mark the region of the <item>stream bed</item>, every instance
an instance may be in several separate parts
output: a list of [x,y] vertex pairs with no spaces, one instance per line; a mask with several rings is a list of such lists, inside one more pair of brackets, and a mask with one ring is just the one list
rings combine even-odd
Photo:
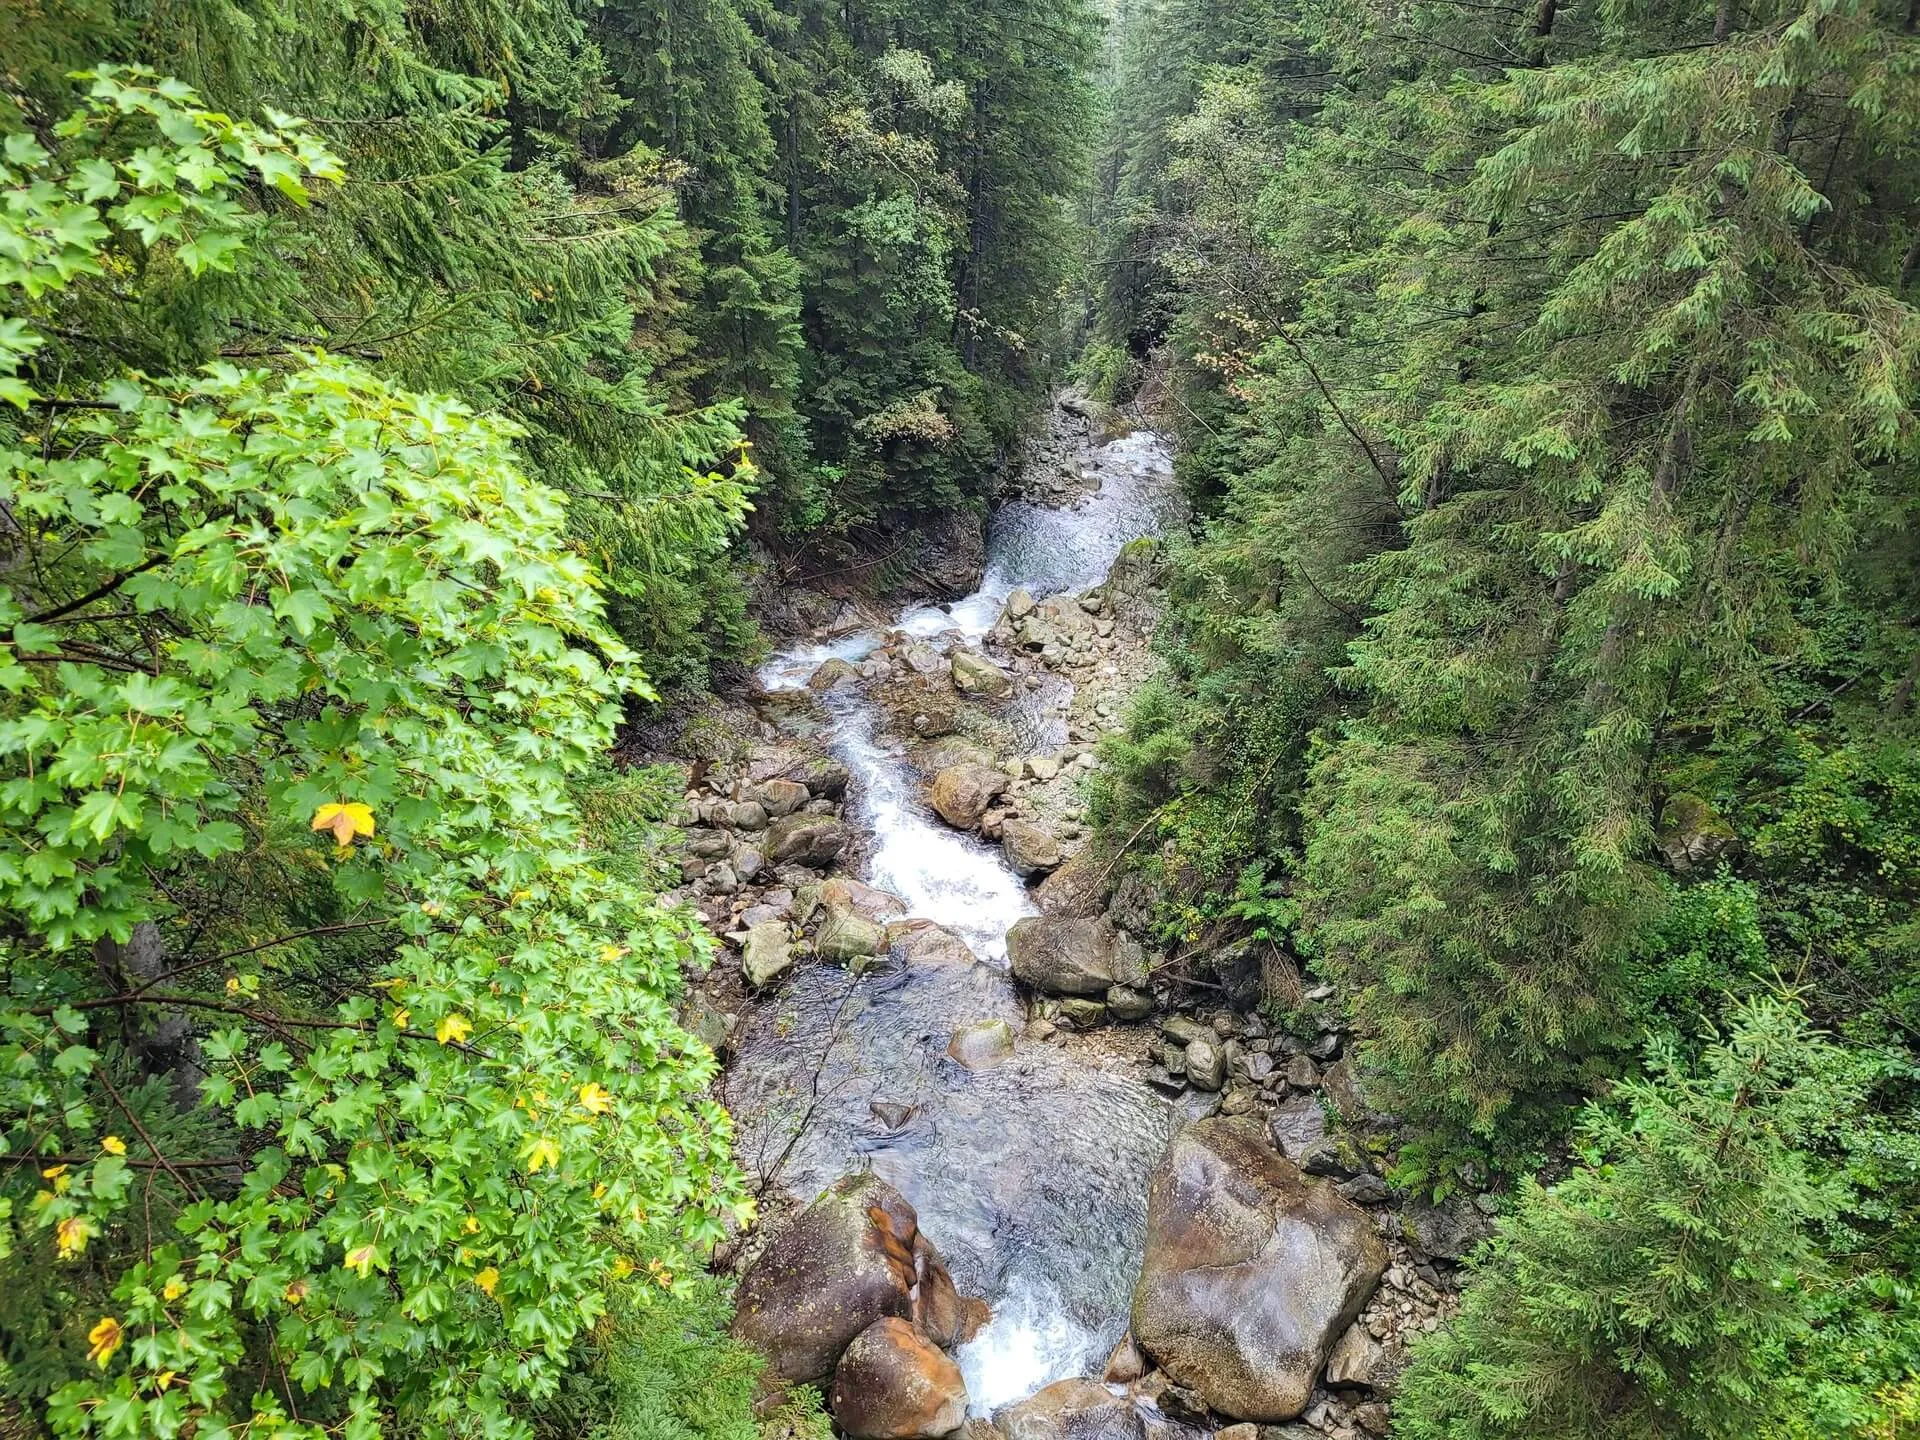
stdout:
[[[1147,1179],[1183,1118],[1122,1059],[1022,1039],[1000,1065],[970,1072],[945,1053],[956,1028],[1003,1019],[1019,1034],[1026,1008],[1006,967],[1006,931],[1037,907],[998,849],[943,825],[925,803],[922,781],[861,686],[845,685],[822,697],[831,749],[852,775],[847,816],[865,840],[859,878],[906,901],[908,915],[941,924],[965,939],[977,963],[916,964],[858,974],[818,963],[801,967],[775,1001],[755,1008],[744,1027],[728,1089],[742,1160],[803,1201],[845,1173],[869,1168],[916,1206],[923,1231],[940,1246],[961,1289],[990,1303],[993,1318],[958,1354],[974,1413],[983,1415],[1065,1376],[1095,1374],[1124,1330],[1144,1231]],[[1099,476],[1099,490],[1066,507],[1012,501],[993,516],[981,588],[951,605],[909,604],[894,624],[789,649],[768,661],[759,678],[767,690],[797,690],[827,658],[864,659],[899,632],[942,648],[985,637],[1016,587],[1040,597],[1098,585],[1125,543],[1161,531],[1179,511],[1170,459],[1160,438],[1144,431],[1078,452],[1074,462]]]

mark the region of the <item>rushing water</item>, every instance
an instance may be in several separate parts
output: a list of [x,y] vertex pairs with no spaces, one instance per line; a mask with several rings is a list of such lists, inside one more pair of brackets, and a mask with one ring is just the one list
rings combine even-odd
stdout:
[[[931,813],[902,748],[881,734],[878,713],[856,685],[825,697],[834,751],[851,772],[854,817],[871,841],[862,879],[905,900],[909,913],[956,931],[980,960],[973,964],[914,964],[857,977],[827,966],[803,967],[777,1001],[751,1019],[727,1093],[739,1123],[741,1158],[804,1200],[847,1171],[872,1168],[916,1205],[924,1231],[943,1249],[961,1289],[989,1300],[994,1319],[959,1355],[974,1410],[982,1414],[1065,1376],[1094,1372],[1122,1331],[1145,1223],[1145,1184],[1177,1121],[1130,1065],[1103,1063],[1023,1039],[1001,1065],[969,1072],[946,1055],[956,1028],[1001,1019],[1019,1031],[1025,1008],[1005,969],[1005,932],[1036,907],[996,849],[945,827]],[[1176,508],[1167,453],[1158,438],[1143,431],[1080,456],[1102,479],[1098,492],[1059,510],[1016,501],[994,515],[982,588],[950,606],[910,605],[897,620],[898,630],[940,646],[983,637],[1016,587],[1040,596],[1097,585],[1125,543],[1163,528]],[[876,629],[790,650],[769,661],[760,678],[767,689],[796,689],[829,657],[860,661],[887,641]]]

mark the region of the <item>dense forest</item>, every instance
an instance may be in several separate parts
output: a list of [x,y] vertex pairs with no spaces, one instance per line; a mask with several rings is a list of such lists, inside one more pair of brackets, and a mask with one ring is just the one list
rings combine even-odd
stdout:
[[1260,953],[1276,1019],[1325,982],[1349,1013],[1370,1098],[1396,1118],[1395,1188],[1443,1197],[1466,1177],[1498,1177],[1503,1211],[1453,1321],[1422,1342],[1393,1406],[1393,1434],[1421,1440],[1898,1436],[1920,1410],[1920,8],[1908,0],[1357,0],[976,0],[658,0],[22,0],[0,31],[0,1436],[825,1438],[817,1396],[768,1405],[707,1258],[755,1218],[709,1049],[675,1011],[714,942],[686,910],[662,906],[682,775],[609,763],[619,727],[743,676],[784,596],[826,575],[867,594],[937,592],[1049,392],[1068,377],[1173,435],[1193,527],[1167,544],[1158,664],[1085,782],[1100,849],[1149,894],[1158,956]]
[[1920,769],[1915,726],[1920,480],[1920,36],[1907,3],[1231,5],[1168,2],[1129,24],[1101,172],[1098,330],[1085,362],[1111,394],[1139,385],[1164,351],[1184,480],[1204,519],[1177,561],[1167,672],[1109,747],[1108,824],[1158,880],[1167,938],[1202,947],[1257,929],[1342,988],[1359,1023],[1376,1089],[1410,1127],[1402,1178],[1444,1189],[1463,1165],[1548,1174],[1523,1184],[1455,1326],[1427,1352],[1396,1408],[1396,1433],[1419,1437],[1892,1434],[1914,1418],[1916,1208]]

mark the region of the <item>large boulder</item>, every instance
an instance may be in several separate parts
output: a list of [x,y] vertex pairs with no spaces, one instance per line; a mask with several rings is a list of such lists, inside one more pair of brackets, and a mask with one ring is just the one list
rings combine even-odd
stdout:
[[880,1318],[909,1316],[917,1277],[914,1253],[918,1217],[903,1197],[876,1177],[866,1173],[837,1181],[773,1238],[741,1280],[733,1331],[736,1337],[766,1357],[770,1372],[793,1384],[826,1381],[849,1342]]
[[992,1419],[1006,1440],[1141,1440],[1143,1429],[1142,1415],[1130,1396],[1113,1392],[1104,1385],[1091,1380],[1075,1378],[1052,1383],[1029,1398],[997,1409]]
[[1100,914],[1107,898],[1111,867],[1088,848],[1083,848],[1067,860],[1036,889],[1035,897],[1044,914],[1078,918],[1089,918]]
[[832,657],[815,669],[806,682],[808,688],[817,692],[827,691],[858,680],[861,674],[858,666],[841,657]]
[[1101,996],[1120,978],[1114,973],[1118,934],[1105,918],[1079,919],[1044,915],[1022,918],[1006,935],[1009,957],[1014,976],[1047,994]]
[[1133,1298],[1132,1329],[1136,1340],[1173,1380],[1196,1391],[1220,1415],[1265,1423],[1285,1422],[1302,1413],[1330,1349],[1370,1296],[1386,1266],[1386,1250],[1366,1214],[1322,1182],[1312,1181],[1272,1149],[1257,1122],[1221,1117],[1199,1121],[1178,1136],[1150,1182],[1145,1257]]
[[1010,780],[1007,774],[996,766],[965,762],[942,769],[935,777],[930,788],[929,797],[936,812],[950,825],[963,830],[975,829],[992,802],[1006,791]]
[[763,782],[753,788],[751,795],[764,809],[768,816],[777,818],[791,814],[805,805],[812,795],[804,784],[794,780],[776,777]]
[[961,1371],[951,1358],[907,1319],[889,1317],[877,1320],[852,1340],[837,1363],[828,1403],[839,1428],[853,1440],[935,1440],[959,1428],[966,1418],[967,1394]]
[[970,1072],[995,1067],[1014,1053],[1014,1036],[1010,1025],[1005,1019],[993,1019],[961,1026],[953,1034],[947,1050],[948,1056]]
[[1062,851],[1058,840],[1045,828],[1030,821],[1010,819],[1003,823],[1001,834],[1003,852],[1010,867],[1020,876],[1029,878],[1051,872],[1062,863]]
[[803,813],[789,815],[774,821],[766,832],[764,850],[766,858],[777,864],[794,863],[822,869],[831,865],[844,849],[848,841],[848,831],[839,821],[829,816]]
[[951,658],[951,670],[954,687],[963,693],[980,695],[990,699],[1002,699],[1012,691],[1012,679],[992,661],[975,651],[956,649]]

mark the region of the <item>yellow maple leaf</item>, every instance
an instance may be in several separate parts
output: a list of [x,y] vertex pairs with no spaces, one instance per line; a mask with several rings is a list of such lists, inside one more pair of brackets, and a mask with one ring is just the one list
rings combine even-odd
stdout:
[[488,1266],[476,1272],[473,1278],[476,1285],[486,1294],[490,1297],[494,1295],[500,1276],[496,1267]]
[[602,947],[600,954],[601,961],[606,964],[613,964],[629,953],[629,947],[608,944]]
[[159,1391],[164,1392],[170,1387],[177,1375],[175,1370],[165,1370],[154,1376],[154,1385]]
[[91,1221],[81,1216],[71,1216],[59,1222],[56,1228],[56,1241],[58,1253],[61,1258],[73,1258],[85,1250],[88,1240],[97,1232]]
[[162,1295],[164,1300],[170,1302],[176,1300],[186,1293],[187,1285],[183,1280],[176,1276],[168,1280],[163,1288]]
[[66,1174],[68,1166],[63,1163],[44,1168],[41,1172],[42,1178],[49,1180],[55,1180]]
[[124,1331],[120,1321],[111,1317],[103,1317],[88,1332],[89,1347],[87,1356],[103,1369],[124,1342]]
[[397,1030],[405,1030],[408,1026],[411,1018],[409,1009],[405,1007],[399,1007],[392,1012],[392,1022]]
[[578,1093],[579,1102],[582,1108],[592,1115],[600,1115],[609,1112],[613,1108],[614,1098],[611,1093],[597,1083],[590,1082],[580,1087]]
[[375,832],[374,814],[369,806],[358,802],[331,802],[319,806],[315,812],[310,828],[315,831],[328,830],[335,839],[337,845],[343,848],[351,847],[356,836],[372,836]]
[[296,1279],[287,1285],[283,1293],[283,1297],[289,1304],[297,1306],[301,1303],[309,1292],[309,1287],[307,1281],[303,1279]]
[[548,1136],[541,1136],[533,1141],[527,1152],[526,1159],[527,1174],[537,1174],[542,1168],[557,1168],[560,1155],[560,1148],[557,1141]]
[[126,1152],[125,1142],[115,1135],[110,1134],[102,1139],[101,1147],[106,1153],[117,1156],[123,1156]]
[[364,1279],[368,1275],[374,1263],[375,1255],[375,1247],[369,1243],[347,1251],[343,1261],[343,1267],[353,1270]]
[[470,1214],[465,1217],[464,1226],[466,1233],[471,1234],[478,1233],[481,1228],[480,1222],[476,1216]]
[[435,1035],[438,1042],[442,1044],[464,1041],[472,1032],[472,1024],[464,1015],[452,1013],[443,1017],[436,1026]]

